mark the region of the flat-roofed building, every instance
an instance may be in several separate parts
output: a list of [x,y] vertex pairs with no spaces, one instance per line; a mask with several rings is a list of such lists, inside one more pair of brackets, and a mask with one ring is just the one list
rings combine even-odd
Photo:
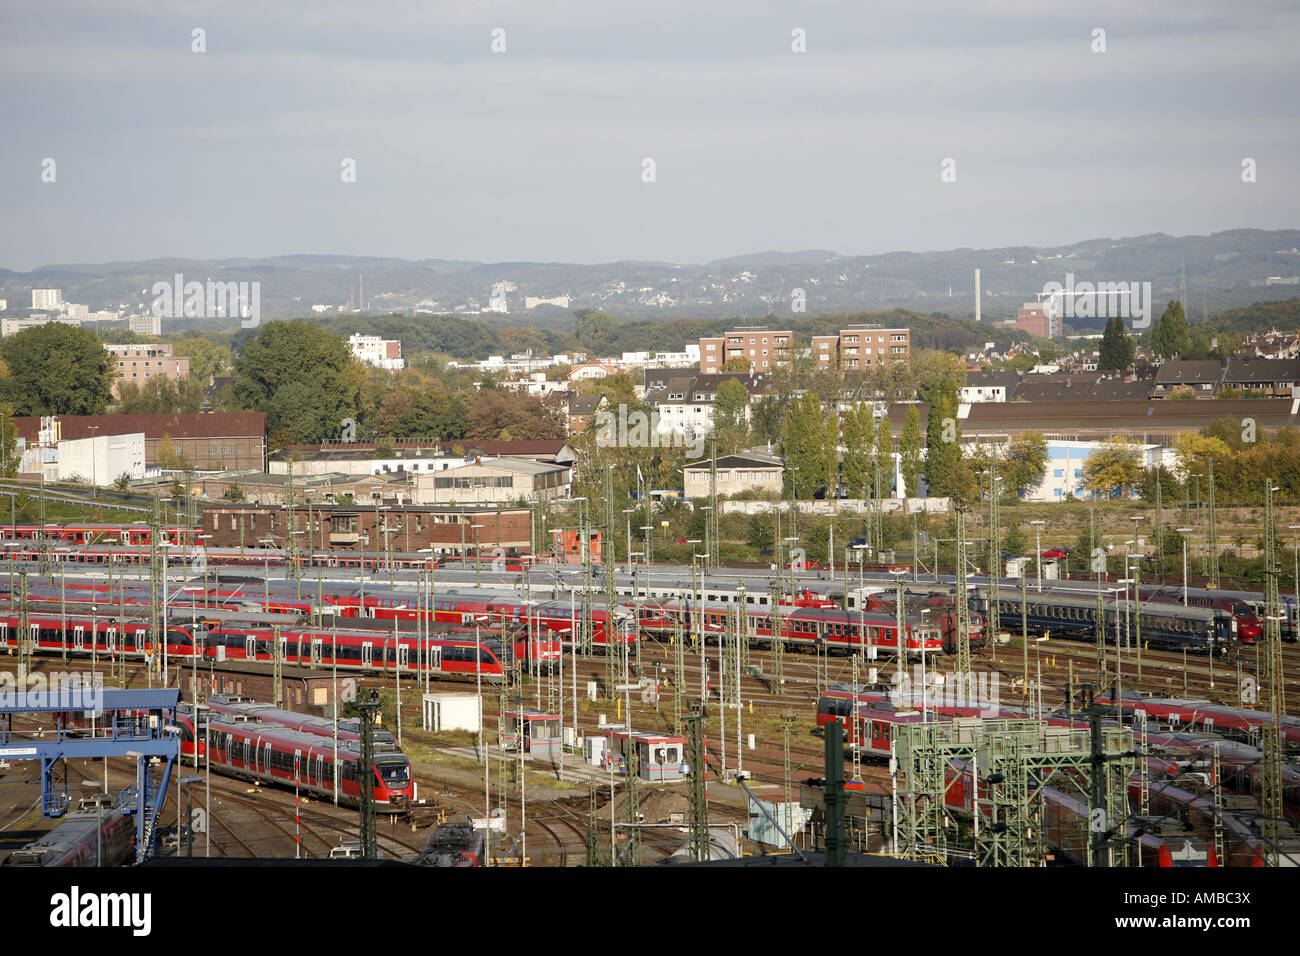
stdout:
[[[739,454],[718,457],[716,464],[716,490],[719,495],[732,495],[748,491],[770,492],[777,495],[781,494],[783,485],[784,463],[780,458],[747,452]],[[707,459],[689,464],[683,469],[685,496],[689,498],[700,498],[709,496],[713,461]]]

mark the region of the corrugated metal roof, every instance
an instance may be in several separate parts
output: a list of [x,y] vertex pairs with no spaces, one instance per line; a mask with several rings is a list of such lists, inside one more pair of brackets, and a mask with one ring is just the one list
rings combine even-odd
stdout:
[[175,708],[180,692],[177,688],[145,690],[141,689],[101,688],[96,689],[67,687],[55,690],[0,695],[0,713],[56,712],[72,709],[89,709],[85,704],[92,701],[99,703],[98,712],[133,710],[163,710]]

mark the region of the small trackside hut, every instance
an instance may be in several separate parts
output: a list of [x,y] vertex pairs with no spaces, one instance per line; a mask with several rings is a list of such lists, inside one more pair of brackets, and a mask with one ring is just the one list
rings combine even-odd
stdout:
[[607,765],[612,760],[618,770],[625,773],[632,747],[636,748],[639,778],[647,781],[666,782],[681,780],[687,775],[684,763],[685,737],[655,733],[609,729],[607,733],[609,738],[609,746],[606,757]]
[[562,740],[559,714],[524,708],[502,710],[499,721],[499,744],[502,750],[516,752],[520,750],[535,757],[554,759],[562,754]]

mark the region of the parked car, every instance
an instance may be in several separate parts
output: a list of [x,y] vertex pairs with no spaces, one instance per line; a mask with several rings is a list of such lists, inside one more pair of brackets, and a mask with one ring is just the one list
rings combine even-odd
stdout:
[[851,540],[847,546],[850,549],[864,549],[868,547],[868,543],[866,537],[859,537]]
[[1066,551],[1058,548],[1043,551],[1042,557],[1052,559],[1065,559],[1068,555]]

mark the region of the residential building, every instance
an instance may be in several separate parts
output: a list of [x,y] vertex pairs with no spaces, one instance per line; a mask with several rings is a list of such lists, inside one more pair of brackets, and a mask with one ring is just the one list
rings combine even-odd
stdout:
[[1291,398],[1300,390],[1300,359],[1234,359],[1229,361],[1222,380],[1221,388],[1236,388],[1254,397]]
[[788,365],[792,358],[795,343],[793,331],[787,330],[770,330],[764,327],[739,327],[720,337],[700,338],[700,372],[704,374],[719,373],[730,359],[741,358],[750,362],[750,370],[755,373],[766,373],[781,365]]
[[175,382],[190,375],[190,359],[186,356],[173,356],[173,345],[166,343],[151,344],[106,345],[105,349],[112,357],[117,373],[112,389],[113,397],[120,397],[120,386],[127,382],[143,386],[150,379],[163,378]]
[[812,355],[819,367],[840,369],[846,371],[867,371],[884,363],[906,360],[910,352],[910,329],[863,325],[840,330],[837,335],[814,336],[812,340]]
[[714,420],[714,407],[718,390],[724,381],[731,379],[740,382],[750,395],[745,410],[745,418],[749,421],[751,405],[757,395],[762,394],[765,384],[765,376],[738,372],[689,375],[683,375],[664,370],[647,370],[646,375],[644,401],[658,414],[658,427],[661,434],[678,434],[689,440],[706,436],[712,431]]
[[978,371],[967,373],[966,385],[959,390],[959,401],[963,403],[986,402],[1008,402],[1015,396],[1020,380],[1018,373],[1012,369],[997,370],[983,369]]
[[61,316],[38,315],[25,318],[0,318],[0,337],[7,337],[22,331],[52,323],[64,324],[76,327],[81,327],[82,323],[81,319]]
[[543,305],[553,306],[564,309],[570,308],[570,298],[567,294],[553,297],[540,297],[524,296],[525,310],[530,310]]
[[[716,490],[718,495],[730,495],[752,491],[767,492],[780,496],[783,486],[784,464],[781,458],[750,452],[740,454],[723,456],[716,460]],[[686,465],[683,470],[685,496],[689,498],[708,497],[710,493],[712,461],[707,459]]]
[[63,291],[59,289],[33,289],[31,293],[32,299],[32,309],[41,310],[59,310],[63,304]]
[[1190,391],[1196,398],[1209,398],[1214,396],[1222,386],[1225,369],[1224,364],[1217,360],[1173,360],[1163,363],[1157,370],[1152,397],[1163,398],[1178,391],[1185,392]]
[[373,367],[394,371],[403,369],[405,364],[401,354],[401,340],[388,340],[375,336],[352,334],[348,341],[350,352],[362,362]]
[[131,332],[143,335],[158,336],[162,334],[162,321],[161,316],[156,316],[150,313],[128,316],[128,328]]
[[1153,396],[1154,382],[1149,379],[1127,381],[1122,378],[1095,374],[1075,374],[1028,375],[1021,380],[1014,394],[1014,401],[1043,402],[1146,400]]

